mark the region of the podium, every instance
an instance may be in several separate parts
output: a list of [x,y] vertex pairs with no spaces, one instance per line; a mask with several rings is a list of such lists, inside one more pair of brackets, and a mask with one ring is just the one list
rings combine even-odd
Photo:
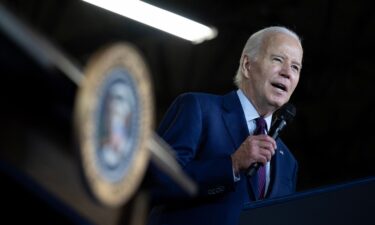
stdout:
[[246,205],[241,215],[239,225],[257,224],[258,225],[325,225],[351,225],[356,224],[367,225],[371,225],[375,224],[375,219],[373,214],[375,201],[375,177],[368,178],[343,184],[335,185],[312,190],[281,198],[271,199],[253,203]]

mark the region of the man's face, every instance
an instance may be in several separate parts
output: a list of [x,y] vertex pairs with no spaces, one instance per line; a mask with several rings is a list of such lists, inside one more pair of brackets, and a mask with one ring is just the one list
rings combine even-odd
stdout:
[[265,40],[260,50],[258,55],[254,60],[245,55],[242,67],[242,71],[245,77],[244,91],[247,96],[252,102],[260,114],[267,115],[280,107],[287,102],[288,102],[298,83],[300,74],[303,52],[299,42],[294,38],[288,35],[280,33],[270,34]]

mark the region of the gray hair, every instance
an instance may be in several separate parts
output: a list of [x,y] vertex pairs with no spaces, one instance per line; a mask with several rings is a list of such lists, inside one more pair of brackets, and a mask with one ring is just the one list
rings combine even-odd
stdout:
[[271,26],[273,27],[268,27],[256,32],[252,35],[250,37],[247,41],[243,49],[243,51],[240,60],[238,69],[234,79],[234,82],[237,87],[240,88],[243,78],[243,76],[241,72],[241,64],[245,55],[247,55],[251,58],[255,58],[257,57],[262,46],[265,38],[268,34],[275,33],[282,33],[290,36],[295,38],[296,39],[301,43],[301,39],[300,38],[296,33],[285,27],[277,26]]

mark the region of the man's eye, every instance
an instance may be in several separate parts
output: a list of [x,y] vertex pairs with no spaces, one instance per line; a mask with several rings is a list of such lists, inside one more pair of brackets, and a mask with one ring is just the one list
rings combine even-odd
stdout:
[[282,59],[279,57],[274,57],[273,60],[274,61],[278,62],[282,62]]
[[297,72],[301,71],[300,70],[300,67],[295,65],[292,65],[292,69],[296,71]]

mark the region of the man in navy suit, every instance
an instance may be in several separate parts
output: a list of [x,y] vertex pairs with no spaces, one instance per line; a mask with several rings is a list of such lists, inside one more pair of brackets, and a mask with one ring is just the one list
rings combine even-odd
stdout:
[[[222,96],[202,93],[187,93],[178,97],[170,107],[159,127],[158,133],[175,151],[177,159],[184,170],[198,185],[199,189],[197,196],[188,197],[165,176],[159,175],[160,188],[152,188],[155,206],[150,213],[149,224],[178,225],[237,224],[241,210],[244,204],[266,198],[277,197],[290,194],[295,191],[297,167],[297,162],[289,150],[280,139],[276,141],[266,134],[255,135],[256,119],[260,117],[266,121],[267,128],[263,131],[267,132],[270,127],[273,113],[289,100],[298,83],[302,65],[303,50],[299,37],[292,31],[283,27],[268,27],[257,32],[250,37],[243,50],[235,80],[238,89]],[[246,170],[255,162],[263,164],[264,187],[262,193],[258,189],[258,175],[251,178],[246,176]]]

